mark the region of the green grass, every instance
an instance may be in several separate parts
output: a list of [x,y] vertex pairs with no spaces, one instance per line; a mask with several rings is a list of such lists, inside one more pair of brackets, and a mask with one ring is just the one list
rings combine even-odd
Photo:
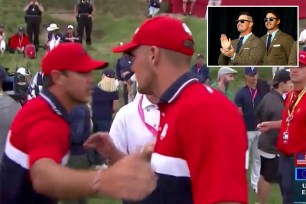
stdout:
[[[110,62],[110,67],[114,67],[117,59],[120,55],[111,53],[111,48],[121,42],[126,42],[130,40],[134,32],[139,25],[145,18],[146,7],[145,0],[100,0],[96,2],[97,11],[94,17],[93,36],[93,40],[94,44],[90,48],[86,48],[91,55],[97,59],[103,59]],[[61,28],[69,23],[76,25],[74,18],[71,14],[75,1],[73,0],[41,0],[45,8],[42,25],[44,31],[49,23],[56,22]],[[26,1],[14,0],[0,0],[0,23],[6,24],[6,33],[8,37],[15,32],[18,26],[25,26],[24,18],[22,10]],[[206,20],[189,17],[182,17],[192,32],[195,42],[196,53],[200,53],[206,55]],[[15,54],[6,54],[0,57],[0,63],[12,71],[18,66],[23,66],[29,68],[33,73],[40,69],[40,61],[45,52],[41,50],[38,54],[38,59],[32,60],[27,60],[20,56]],[[244,74],[242,68],[237,68],[238,73],[235,77],[236,79],[231,86],[233,93],[240,87],[244,85]],[[90,199],[90,204],[116,204],[121,202],[103,197],[95,197]],[[274,185],[268,204],[277,204],[281,203],[281,198],[278,187]],[[264,79],[270,80],[272,76],[271,68],[260,68],[259,73],[260,77]],[[255,193],[250,189],[249,192],[249,204],[255,203]],[[215,82],[218,68],[210,68],[212,78]],[[306,20],[300,21],[300,29],[306,27]],[[42,32],[41,43],[45,37],[45,32]],[[96,73],[96,79],[100,76]]]

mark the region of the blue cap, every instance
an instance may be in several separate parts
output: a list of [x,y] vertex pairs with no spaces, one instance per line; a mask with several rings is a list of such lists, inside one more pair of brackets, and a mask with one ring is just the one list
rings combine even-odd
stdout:
[[256,67],[246,67],[245,70],[245,75],[253,75],[257,74],[257,70]]
[[113,69],[108,68],[108,69],[103,70],[102,73],[103,74],[108,77],[111,78],[115,78],[115,73]]

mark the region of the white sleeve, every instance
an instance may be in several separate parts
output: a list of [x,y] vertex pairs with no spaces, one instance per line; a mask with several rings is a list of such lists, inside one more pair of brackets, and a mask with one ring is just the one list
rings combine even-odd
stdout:
[[119,150],[124,153],[126,154],[130,153],[128,151],[127,130],[127,126],[125,118],[126,118],[126,112],[129,110],[125,107],[122,107],[117,113],[112,123],[109,134],[113,141],[115,145],[118,149]]

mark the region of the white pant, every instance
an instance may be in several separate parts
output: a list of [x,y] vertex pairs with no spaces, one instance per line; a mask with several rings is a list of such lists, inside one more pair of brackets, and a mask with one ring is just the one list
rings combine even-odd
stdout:
[[248,169],[249,165],[249,158],[250,150],[252,154],[251,157],[251,185],[253,189],[257,192],[257,185],[260,175],[260,165],[261,167],[260,156],[258,150],[258,145],[259,135],[261,134],[260,131],[249,131],[247,132],[248,142],[248,149],[246,152],[246,169]]
[[4,40],[1,40],[0,43],[0,53],[4,53],[5,49],[6,49],[6,45]]
[[149,15],[151,15],[153,17],[159,12],[160,8],[151,7],[150,5],[149,10]]

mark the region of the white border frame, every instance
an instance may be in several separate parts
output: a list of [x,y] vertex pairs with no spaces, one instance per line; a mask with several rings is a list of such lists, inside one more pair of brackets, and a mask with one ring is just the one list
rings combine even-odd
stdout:
[[248,7],[246,8],[253,7],[275,7],[273,8],[282,7],[286,7],[286,8],[290,7],[297,8],[297,52],[297,66],[287,65],[288,66],[278,65],[273,66],[269,65],[230,65],[230,67],[240,68],[243,67],[267,67],[265,68],[282,67],[286,68],[295,67],[299,67],[298,52],[299,54],[299,46],[298,42],[299,36],[299,28],[300,24],[299,19],[299,6],[297,5],[283,5],[285,6],[277,5],[260,5],[262,6],[256,5],[226,5],[214,6],[208,5],[206,9],[207,22],[206,25],[207,27],[206,32],[206,58],[207,60],[206,61],[207,67],[216,67],[218,68],[223,66],[225,65],[210,65],[208,64],[209,60],[208,56],[209,48],[208,38],[209,30],[209,12],[208,14],[209,8],[222,7]]

